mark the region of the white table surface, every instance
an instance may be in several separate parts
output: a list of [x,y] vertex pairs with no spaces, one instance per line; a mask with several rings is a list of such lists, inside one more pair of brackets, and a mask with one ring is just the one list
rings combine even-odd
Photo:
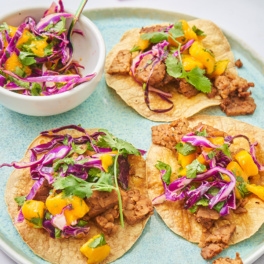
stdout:
[[[190,15],[201,18],[210,19],[223,29],[233,34],[238,39],[239,39],[254,51],[263,62],[264,60],[264,0],[223,0],[219,1],[213,0],[135,0],[89,0],[86,6],[86,9],[114,7],[139,7],[156,8],[156,9],[173,11]],[[39,5],[43,6],[48,6],[53,0],[6,0],[0,0],[1,7],[0,12],[0,16],[12,10],[14,6],[19,7]],[[80,0],[64,0],[63,2],[66,8],[73,10],[76,10]],[[3,252],[0,249],[0,264],[14,264],[16,263]],[[264,263],[264,255],[254,262],[254,264],[260,264]]]

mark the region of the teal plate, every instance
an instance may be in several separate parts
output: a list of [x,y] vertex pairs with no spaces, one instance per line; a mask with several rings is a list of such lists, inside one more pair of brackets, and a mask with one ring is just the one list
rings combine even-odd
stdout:
[[[155,123],[144,118],[127,106],[113,90],[108,88],[103,77],[96,90],[86,101],[76,108],[66,113],[49,117],[34,117],[18,114],[0,106],[0,124],[1,128],[0,135],[0,163],[9,162],[21,159],[27,147],[31,142],[41,131],[69,124],[79,124],[87,128],[106,128],[116,135],[130,142],[139,148],[148,150],[151,142],[151,128]],[[117,264],[134,263],[154,264],[167,263],[187,264],[191,263],[202,264],[207,263],[200,255],[200,248],[176,235],[168,229],[159,216],[155,213],[148,223],[142,235],[130,250],[121,258],[116,261]],[[106,44],[107,52],[116,44],[126,30],[136,27],[140,27],[159,22],[174,22],[180,19],[192,19],[193,17],[181,14],[151,9],[131,8],[114,8],[112,9],[96,9],[84,12],[98,27],[102,34]],[[257,108],[253,116],[240,116],[235,118],[260,127],[264,129],[264,121],[262,117],[264,97],[264,77],[261,71],[264,67],[263,62],[259,61],[257,55],[231,34],[224,31],[229,40],[236,59],[240,58],[244,65],[239,71],[239,75],[256,84],[253,89],[253,96],[257,104]],[[0,247],[18,263],[48,263],[35,255],[23,241],[13,226],[7,211],[4,199],[5,186],[12,169],[2,167],[0,189],[2,194],[0,198]],[[245,241],[230,247],[220,255],[234,258],[236,251],[240,253],[245,264],[253,263],[264,251],[264,225],[255,235]],[[203,111],[202,114],[223,115],[217,106]]]

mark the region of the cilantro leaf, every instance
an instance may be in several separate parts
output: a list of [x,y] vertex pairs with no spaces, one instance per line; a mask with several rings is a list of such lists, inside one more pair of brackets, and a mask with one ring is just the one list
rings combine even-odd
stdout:
[[170,179],[172,171],[170,165],[167,164],[161,161],[158,161],[156,165],[154,166],[161,171],[162,170],[166,171],[165,172],[162,177],[162,178],[166,184],[169,184],[170,183]]
[[196,202],[196,205],[208,206],[209,204],[209,200],[207,198],[203,197],[201,199]]
[[20,197],[15,197],[14,199],[19,206],[22,206],[26,200],[26,196],[18,196]]
[[41,85],[38,83],[32,83],[31,88],[31,95],[36,96],[40,95],[42,91]]
[[192,29],[196,34],[198,36],[206,36],[206,34],[205,34],[203,30],[202,32],[202,30],[198,28],[194,25],[192,28]]
[[182,75],[182,66],[180,62],[176,57],[171,54],[170,53],[165,61],[166,67],[167,69],[167,73],[171,76],[175,78],[180,78]]
[[183,77],[187,80],[186,81],[192,85],[198,90],[204,93],[208,93],[211,92],[211,87],[212,85],[210,80],[205,76],[204,75],[205,71],[199,68],[200,67],[196,67],[191,70],[187,72],[184,72],[182,76]]
[[70,145],[72,145],[72,150],[73,148],[74,152],[80,155],[84,154],[88,149],[88,148],[90,145],[88,147],[88,143],[85,147],[85,145],[76,145],[74,142]]
[[75,162],[73,158],[65,157],[67,158],[61,159],[60,159],[54,162],[53,165],[53,169],[56,173],[59,169],[62,169],[63,172],[66,172],[68,168],[68,165],[74,165]]
[[23,68],[24,67],[17,67],[19,66],[15,67],[15,69],[14,73],[18,76],[22,77],[22,78],[26,76],[26,74]]
[[94,183],[88,182],[72,175],[70,175],[66,177],[58,177],[54,183],[53,184],[54,189],[57,190],[62,190],[66,196],[74,195],[79,197],[81,198],[85,198],[85,197],[89,198],[94,190],[105,191],[109,192],[116,188],[113,185],[113,178],[111,174],[106,173],[102,172],[97,182]]
[[66,177],[61,177],[57,178],[55,182],[53,184],[54,189],[58,190],[62,190],[65,194],[66,196],[75,195],[81,198],[90,197],[92,194],[91,184],[83,180],[72,175],[70,175]]
[[153,32],[149,33],[145,33],[140,36],[140,38],[144,40],[148,40],[152,43],[156,43],[155,44],[168,39],[168,33],[162,32]]
[[132,49],[130,50],[131,54],[133,52],[139,51],[142,49],[138,46],[134,45]]
[[197,174],[197,173],[201,173],[205,171],[206,171],[206,166],[202,164],[196,159],[192,162],[192,163],[186,166],[187,171],[186,176],[188,178],[195,178]]
[[208,191],[208,193],[214,196],[218,194],[219,192],[219,188],[213,187],[211,187]]
[[208,134],[206,130],[207,129],[205,129],[201,131],[197,131],[194,133],[198,136],[200,136],[207,137],[208,135]]
[[100,177],[97,182],[92,185],[92,187],[94,190],[105,191],[111,192],[114,188],[113,184],[114,184],[113,178],[111,174],[109,173],[102,172]]
[[[241,194],[242,197],[244,197],[250,193],[247,188],[246,185],[247,184],[243,181],[244,182],[239,182],[240,183],[236,185],[237,189],[238,189],[240,194]],[[238,183],[238,179],[240,177],[236,177]],[[241,176],[240,178],[242,178]]]
[[224,143],[221,147],[220,150],[222,150],[222,151],[226,156],[231,157],[230,149],[229,148],[228,144]]
[[[29,82],[25,82],[11,76],[8,76],[8,79],[12,82],[13,82],[19,86],[23,87],[27,89],[31,88],[30,87],[30,86]],[[0,72],[3,76],[4,74],[1,70]]]
[[106,240],[105,239],[104,234],[100,234],[100,235],[91,241],[88,245],[89,248],[96,248],[102,246],[106,244]]
[[8,24],[5,22],[3,22],[0,26],[0,31],[4,31],[7,30],[5,31],[10,32],[10,30]]
[[196,147],[188,143],[184,144],[181,142],[179,143],[177,143],[175,148],[176,148],[177,151],[183,155],[186,156],[190,154],[195,152],[196,151]]
[[65,27],[66,19],[65,17],[60,17],[61,20],[57,23],[56,24],[53,28],[53,31],[57,32],[59,35],[64,32],[66,31],[66,25]]
[[100,178],[101,170],[98,168],[92,167],[94,168],[89,169],[88,173],[89,177],[88,178],[91,183],[90,178],[98,179],[99,176]]
[[28,66],[36,63],[36,61],[34,57],[34,54],[30,52],[20,51],[19,56],[19,58],[22,64],[26,66]]
[[176,39],[176,38],[184,36],[184,32],[182,27],[182,23],[180,22],[176,22],[173,27],[173,28],[170,29],[169,32],[170,33],[172,37]]
[[27,219],[26,220],[33,224],[35,228],[42,228],[42,225],[43,219],[39,217],[33,217],[35,218]]
[[222,202],[218,202],[213,208],[214,209],[218,212],[220,212],[220,211],[223,207],[225,203],[225,201],[220,201]]
[[211,159],[211,160],[216,156],[216,152],[214,151],[210,151],[208,154],[209,159]]
[[132,144],[116,137],[111,134],[111,133],[104,129],[101,129],[98,131],[106,133],[103,135],[102,135],[98,138],[97,145],[101,147],[109,147],[113,149],[114,150],[118,150],[119,153],[124,154],[129,154],[140,155],[140,154],[139,150],[135,148]]

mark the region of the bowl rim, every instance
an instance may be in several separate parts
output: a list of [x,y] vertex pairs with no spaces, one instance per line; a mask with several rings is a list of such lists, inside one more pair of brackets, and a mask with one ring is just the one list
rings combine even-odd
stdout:
[[[94,78],[87,83],[92,83],[96,81],[97,77],[104,66],[105,59],[106,53],[106,48],[104,40],[102,35],[98,28],[89,18],[82,14],[80,15],[79,21],[87,25],[94,34],[98,40],[98,45],[100,52],[99,53],[99,57],[95,66],[94,70],[91,74],[95,73]],[[4,87],[0,86],[0,94],[7,96],[13,97],[17,99],[22,99],[30,101],[47,101],[59,99],[73,95],[77,93],[81,90],[86,86],[87,82],[78,85],[72,89],[59,94],[55,94],[46,96],[29,96],[13,92],[5,89]],[[47,10],[47,7],[39,6],[37,7],[33,7],[29,8],[21,9],[7,13],[2,17],[0,19],[0,23],[5,22],[5,19],[11,16],[17,15],[18,12],[32,11],[37,10],[43,10],[43,11]],[[64,10],[67,12],[72,13],[72,11]]]

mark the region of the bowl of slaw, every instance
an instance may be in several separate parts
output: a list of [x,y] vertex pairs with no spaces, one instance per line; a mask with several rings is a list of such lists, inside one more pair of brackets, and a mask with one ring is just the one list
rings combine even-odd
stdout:
[[[6,15],[0,19],[0,25],[2,36],[0,54],[0,104],[9,109],[18,113],[33,116],[49,116],[64,113],[76,107],[82,103],[92,94],[101,78],[103,73],[103,68],[105,60],[105,44],[102,35],[94,23],[82,14],[74,27],[74,32],[72,36],[72,41],[73,51],[66,53],[70,48],[65,48],[67,41],[66,34],[73,16],[60,5],[61,10],[56,9],[59,5],[53,6],[58,14],[54,14],[52,18],[44,18],[44,16],[52,15],[46,12],[51,12],[49,7],[28,8],[24,10],[18,10]],[[65,14],[65,34],[57,39],[56,44],[61,37],[63,44],[54,51],[50,48],[48,53],[39,58],[34,53],[31,57],[27,50],[23,50],[24,58],[29,61],[33,58],[38,66],[27,74],[20,74],[21,70],[20,64],[13,68],[14,61],[20,60],[21,49],[19,52],[16,44],[23,35],[24,30],[29,29],[36,34],[37,39],[40,33],[40,29],[47,30],[51,24],[55,27],[56,17],[61,17],[59,13]],[[74,67],[78,72],[72,72],[66,67],[70,64],[66,63],[59,68],[67,68],[64,72],[53,68],[47,69],[47,66],[42,67],[41,62],[46,65],[51,65],[50,58],[56,56],[58,61],[67,60],[74,62]],[[15,28],[13,35],[2,27],[10,27]],[[55,35],[54,30],[48,31],[48,38],[51,39]],[[7,61],[11,56],[15,56],[15,60],[8,64]],[[31,47],[35,45],[30,43]],[[61,27],[57,24],[57,28]],[[46,42],[50,44],[50,40]]]

